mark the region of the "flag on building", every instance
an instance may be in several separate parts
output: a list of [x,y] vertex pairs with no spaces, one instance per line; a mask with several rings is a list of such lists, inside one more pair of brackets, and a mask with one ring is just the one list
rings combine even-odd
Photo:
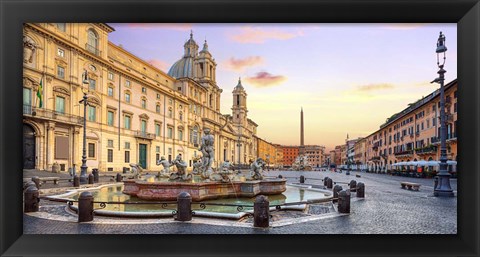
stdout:
[[40,81],[37,93],[37,95],[39,102],[39,107],[42,108],[43,106],[43,79],[43,77]]

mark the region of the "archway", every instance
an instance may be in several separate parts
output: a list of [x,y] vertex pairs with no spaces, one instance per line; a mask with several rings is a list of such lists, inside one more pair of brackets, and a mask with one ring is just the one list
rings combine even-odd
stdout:
[[35,139],[35,133],[34,129],[31,125],[27,124],[23,124],[23,169],[35,169],[35,152],[36,148]]

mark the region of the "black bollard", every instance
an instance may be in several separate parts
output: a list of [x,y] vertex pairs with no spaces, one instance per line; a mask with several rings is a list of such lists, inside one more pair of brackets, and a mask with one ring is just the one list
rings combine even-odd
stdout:
[[305,182],[305,178],[302,174],[300,177],[300,183],[304,184],[303,183]]
[[326,177],[322,180],[324,181],[324,186],[327,186],[327,180],[330,178]]
[[122,176],[120,173],[117,173],[116,178],[116,182],[122,182],[123,177]]
[[25,183],[23,187],[24,192],[28,187],[32,186],[36,187],[36,186],[35,182],[31,181],[29,181]]
[[40,183],[40,178],[38,176],[34,176],[33,178],[32,176],[32,180],[35,184],[38,190],[39,187],[40,189],[41,181]]
[[333,202],[337,202],[338,200],[339,199],[335,200],[335,198],[338,198],[338,192],[339,192],[343,190],[342,186],[338,185],[334,185],[336,186],[333,189],[333,198],[334,198]]
[[348,190],[343,190],[339,192],[338,199],[338,212],[341,213],[350,213],[350,191]]
[[94,177],[94,183],[98,183],[99,181],[99,172],[97,168],[96,168],[92,170],[92,173]]
[[94,212],[93,207],[93,199],[94,201],[93,194],[90,192],[86,191],[81,193],[78,199],[78,222],[88,222],[93,220],[93,216]]
[[434,178],[434,189],[436,189],[438,185],[439,179],[438,175],[437,177],[436,175]]
[[352,192],[356,192],[357,182],[355,180],[351,180],[350,184],[349,182],[350,190]]
[[79,187],[80,185],[80,180],[79,176],[75,175],[74,174],[73,181],[73,186],[75,187]]
[[328,178],[327,181],[327,185],[325,186],[329,189],[332,189],[333,185],[333,180],[330,178]]
[[278,178],[282,179],[284,177],[282,175],[278,175]]
[[94,175],[93,174],[89,174],[88,177],[88,184],[93,184],[94,182]]
[[266,228],[264,227],[269,227],[269,217],[270,219],[269,210],[269,202],[268,197],[263,195],[258,195],[260,196],[257,196],[255,201],[254,204],[254,227],[261,227]]
[[31,185],[25,190],[24,195],[24,212],[37,212],[39,209],[39,192],[36,186]]
[[191,206],[192,198],[190,194],[186,192],[181,192],[177,197],[177,214],[176,220],[181,221],[191,221],[192,219],[192,215]]
[[360,198],[364,198],[365,196],[365,187],[364,183],[360,182],[357,185],[356,197]]

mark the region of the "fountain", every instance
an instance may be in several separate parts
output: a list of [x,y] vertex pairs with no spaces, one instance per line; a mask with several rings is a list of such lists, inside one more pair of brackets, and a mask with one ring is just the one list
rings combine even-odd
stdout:
[[299,155],[295,160],[292,166],[293,169],[297,171],[311,171],[312,169],[312,167],[307,160],[307,157],[304,155]]
[[268,195],[275,195],[280,194],[286,190],[286,180],[278,178],[267,179],[262,176],[262,167],[266,164],[260,157],[251,164],[250,173],[244,176],[233,174],[231,164],[226,160],[217,171],[211,167],[214,160],[214,137],[210,133],[210,129],[206,128],[204,130],[205,135],[201,139],[201,145],[199,149],[202,153],[202,157],[194,162],[194,167],[193,174],[189,174],[186,169],[187,165],[182,159],[182,155],[178,155],[171,165],[163,156],[156,164],[161,165],[165,168],[159,173],[158,178],[165,178],[170,171],[169,169],[172,165],[176,167],[176,172],[168,174],[168,181],[156,181],[140,179],[141,176],[137,178],[124,180],[124,186],[123,193],[141,199],[148,200],[171,201],[176,200],[177,196],[182,192],[187,192],[191,195],[194,202],[223,198],[253,197],[259,194]]

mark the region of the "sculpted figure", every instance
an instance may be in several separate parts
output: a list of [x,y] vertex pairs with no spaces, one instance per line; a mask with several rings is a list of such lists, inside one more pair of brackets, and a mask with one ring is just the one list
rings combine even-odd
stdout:
[[201,157],[195,157],[193,160],[193,171],[192,173],[196,175],[201,173],[202,169],[201,168],[203,163],[202,162],[200,158]]
[[130,163],[129,166],[131,167],[133,174],[133,176],[136,180],[139,177],[140,173],[144,172],[143,171],[142,167],[139,165],[134,163]]
[[164,166],[163,167],[163,170],[159,172],[159,177],[164,177],[169,175],[170,173],[170,168],[172,165],[168,160],[167,161],[163,155],[158,161],[157,159],[157,166],[160,165]]
[[34,54],[35,54],[36,48],[37,47],[35,42],[30,38],[26,36],[24,36],[23,39],[24,53],[24,57],[23,61],[26,63],[32,63]]
[[252,163],[250,167],[250,175],[249,180],[261,180],[263,179],[263,175],[261,174],[263,170],[263,168],[266,164],[264,160],[261,158],[259,158],[253,162]]
[[202,177],[204,178],[208,178],[213,171],[211,166],[212,166],[214,159],[214,136],[210,134],[210,129],[205,127],[204,131],[205,135],[201,138],[201,145],[199,149],[202,153]]
[[185,181],[193,179],[191,174],[187,174],[186,169],[188,165],[187,164],[182,158],[181,154],[179,154],[173,162],[172,164],[176,166],[177,170],[177,172],[175,173],[171,173],[170,178],[170,180],[181,180]]

